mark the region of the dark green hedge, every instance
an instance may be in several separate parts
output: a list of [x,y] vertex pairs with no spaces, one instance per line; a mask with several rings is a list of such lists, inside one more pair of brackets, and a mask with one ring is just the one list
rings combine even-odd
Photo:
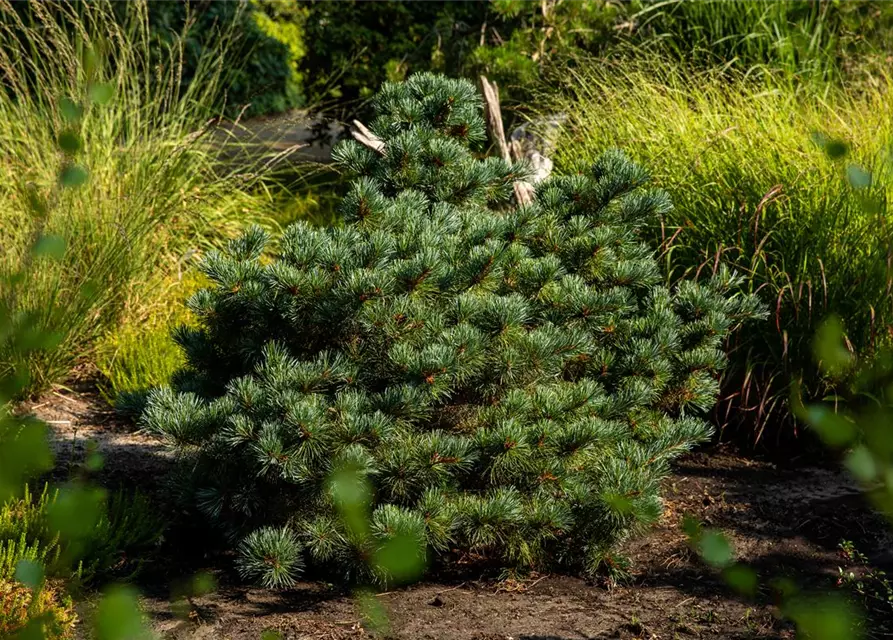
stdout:
[[634,55],[643,49],[654,50],[697,67],[728,65],[757,74],[764,67],[800,78],[843,79],[858,71],[861,59],[882,54],[893,44],[893,4],[875,1],[834,3],[811,0],[752,0],[731,3],[724,0],[675,1],[645,0],[552,0],[426,1],[307,0],[301,4],[308,12],[305,27],[306,54],[302,59],[307,91],[315,104],[336,104],[341,116],[358,112],[381,81],[400,81],[408,74],[427,70],[470,78],[482,73],[499,83],[505,102],[527,101],[546,67],[565,68],[591,56]]
[[[626,55],[647,47],[701,66],[728,64],[745,69],[780,68],[798,75],[817,74],[826,78],[843,76],[867,55],[882,54],[893,42],[893,3],[873,2],[828,3],[811,0],[690,1],[548,0],[395,0],[379,1],[357,0],[178,0],[147,2],[153,36],[160,45],[185,35],[184,82],[191,82],[203,50],[220,47],[222,33],[236,37],[226,49],[225,67],[233,74],[224,98],[230,112],[257,115],[280,112],[302,105],[326,108],[336,117],[346,118],[363,112],[371,94],[384,80],[399,81],[415,71],[434,71],[453,76],[475,76],[482,73],[499,83],[504,101],[526,101],[546,65],[565,67],[586,55]],[[119,2],[114,7],[124,15],[131,3]],[[15,9],[27,11],[28,2],[19,2]]]
[[169,43],[185,34],[184,82],[192,82],[197,62],[207,47],[219,47],[221,38],[233,37],[231,46],[226,47],[226,65],[232,75],[224,97],[229,112],[256,115],[285,111],[304,104],[303,86],[299,63],[304,53],[303,31],[307,8],[295,0],[241,0],[237,2],[213,2],[205,0],[179,0],[175,2],[149,2],[149,18],[153,34],[160,42]]

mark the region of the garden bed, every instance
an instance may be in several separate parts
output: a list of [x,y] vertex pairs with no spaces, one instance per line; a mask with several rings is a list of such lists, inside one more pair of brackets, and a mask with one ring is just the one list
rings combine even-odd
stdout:
[[[695,452],[679,460],[664,487],[666,507],[663,519],[650,533],[625,545],[632,562],[632,581],[613,589],[567,576],[532,576],[524,581],[501,581],[468,565],[450,573],[436,572],[426,582],[377,596],[389,615],[391,637],[452,639],[469,638],[739,638],[794,637],[791,628],[777,619],[769,588],[764,589],[757,604],[739,599],[690,552],[681,524],[685,513],[728,534],[740,559],[756,567],[765,585],[771,577],[787,575],[806,587],[834,589],[839,567],[848,567],[837,546],[847,539],[878,565],[889,564],[890,537],[882,519],[868,511],[857,488],[846,475],[833,468],[791,462],[785,466],[741,457],[729,449]],[[305,582],[283,593],[243,586],[233,572],[231,557],[196,554],[191,541],[172,531],[163,556],[140,581],[146,609],[162,638],[257,638],[266,629],[278,631],[283,638],[343,638],[370,635],[361,623],[361,613],[348,590],[321,582]],[[103,483],[158,491],[168,459],[161,444],[117,419],[88,382],[46,394],[32,409],[54,429],[60,463],[81,455],[89,440],[95,441],[106,460]],[[176,618],[169,603],[170,585],[199,570],[211,571],[219,583],[212,595],[194,598],[189,619]]]

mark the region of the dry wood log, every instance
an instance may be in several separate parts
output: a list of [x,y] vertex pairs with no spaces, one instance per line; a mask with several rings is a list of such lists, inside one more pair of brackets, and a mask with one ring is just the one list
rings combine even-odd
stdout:
[[361,122],[357,120],[353,120],[351,130],[351,134],[353,138],[363,145],[384,156],[385,143]]
[[498,86],[494,83],[490,83],[485,76],[481,76],[480,79],[484,97],[484,103],[485,115],[491,136],[495,141],[504,160],[508,163],[512,162],[510,150],[505,137],[498,92]]
[[[504,160],[509,163],[523,159],[521,157],[513,158],[511,150],[506,139],[502,119],[497,83],[492,83],[484,76],[480,76],[480,80],[484,97],[485,114],[491,137],[496,143]],[[516,181],[513,185],[516,201],[522,205],[532,203],[534,196],[534,188],[531,183],[524,181]]]

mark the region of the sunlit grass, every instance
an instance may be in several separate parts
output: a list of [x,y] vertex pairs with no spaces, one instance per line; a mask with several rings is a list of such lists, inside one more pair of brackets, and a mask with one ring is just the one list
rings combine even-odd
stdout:
[[[206,283],[195,266],[199,255],[197,251],[178,258],[171,256],[156,272],[151,281],[139,283],[125,298],[125,305],[120,322],[109,330],[97,343],[93,360],[100,375],[100,389],[109,401],[114,401],[121,393],[138,392],[154,386],[167,384],[172,374],[184,364],[183,353],[171,337],[176,326],[190,323],[192,319],[186,305],[188,298]],[[242,211],[239,207],[262,204],[268,212],[264,220],[267,227],[277,230],[298,219],[315,221],[320,224],[330,223],[333,208],[328,195],[310,191],[293,194],[285,184],[276,183],[258,186],[258,192],[242,204],[233,199],[220,204],[222,220],[237,221],[257,212]],[[291,185],[296,188],[307,185]]]
[[[26,258],[35,236],[49,233],[65,240],[65,255],[58,263],[47,261],[30,270],[27,281],[1,292],[16,314],[29,315],[36,330],[53,328],[57,346],[32,353],[20,366],[30,373],[29,393],[34,393],[65,376],[75,362],[88,356],[97,340],[118,324],[124,310],[136,307],[152,290],[140,288],[173,261],[184,261],[195,252],[213,245],[251,221],[268,217],[271,199],[256,189],[263,167],[230,167],[218,161],[219,150],[207,142],[207,134],[228,78],[218,51],[207,50],[197,64],[194,81],[183,84],[181,43],[165,50],[151,44],[145,2],[127,3],[125,20],[114,17],[111,3],[30,3],[31,16],[0,0],[0,138],[0,226],[4,231],[0,273],[16,272]],[[56,183],[64,158],[57,143],[68,132],[81,140],[73,161],[86,170],[88,181],[76,189],[57,190]],[[0,343],[0,368],[18,365]],[[84,110],[78,120],[66,119],[66,102]],[[221,49],[238,34],[220,33]]]
[[[802,378],[815,396],[831,391],[812,364],[812,336],[819,321],[832,311],[843,318],[852,348],[865,352],[886,337],[893,320],[891,262],[893,235],[886,203],[890,195],[889,155],[893,134],[893,113],[889,108],[890,78],[878,73],[846,90],[832,84],[795,90],[785,82],[774,85],[766,74],[757,81],[727,71],[695,72],[681,64],[648,56],[617,61],[591,61],[563,79],[559,94],[545,99],[549,111],[562,110],[568,118],[555,160],[564,173],[591,162],[604,148],[621,147],[650,170],[658,184],[670,192],[676,209],[656,225],[651,240],[659,250],[670,279],[712,271],[720,259],[749,275],[749,289],[760,293],[774,313],[770,321],[737,337],[720,419],[745,424],[758,439],[767,425],[787,422],[786,402],[790,380]],[[832,160],[815,141],[817,133],[847,143],[849,154]],[[858,184],[867,176],[871,174],[871,185],[855,190],[847,176]]]

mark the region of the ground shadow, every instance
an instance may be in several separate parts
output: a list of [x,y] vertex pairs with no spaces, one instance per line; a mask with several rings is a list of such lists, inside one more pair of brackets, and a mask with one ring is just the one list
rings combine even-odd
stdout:
[[[872,558],[882,559],[891,546],[887,524],[866,505],[857,487],[842,473],[830,466],[786,468],[770,462],[748,460],[720,448],[681,457],[664,486],[666,515],[649,534],[631,541],[623,551],[632,558],[632,582],[613,590],[572,576],[536,576],[513,585],[498,582],[498,572],[482,566],[457,566],[432,573],[439,579],[377,596],[390,618],[393,637],[443,639],[514,637],[542,640],[692,636],[707,638],[782,638],[790,630],[772,614],[773,593],[764,587],[754,603],[736,596],[713,571],[705,567],[691,550],[681,527],[683,513],[724,532],[733,540],[739,559],[755,568],[764,580],[784,574],[811,588],[832,588],[841,559],[836,550],[840,540],[849,539]],[[137,582],[162,638],[220,637],[255,638],[266,628],[292,630],[282,637],[359,637],[367,633],[350,589],[329,584],[331,577],[320,573],[284,593],[242,586],[224,541],[171,512],[173,527],[167,543]],[[94,446],[107,460],[97,479],[109,487],[135,488],[160,496],[173,459],[160,442],[135,430],[131,422],[120,419],[94,391],[57,391],[33,405],[32,412],[51,424],[59,467],[69,474]],[[213,594],[189,599],[186,619],[172,603],[179,584],[201,570],[213,573],[219,586]]]

